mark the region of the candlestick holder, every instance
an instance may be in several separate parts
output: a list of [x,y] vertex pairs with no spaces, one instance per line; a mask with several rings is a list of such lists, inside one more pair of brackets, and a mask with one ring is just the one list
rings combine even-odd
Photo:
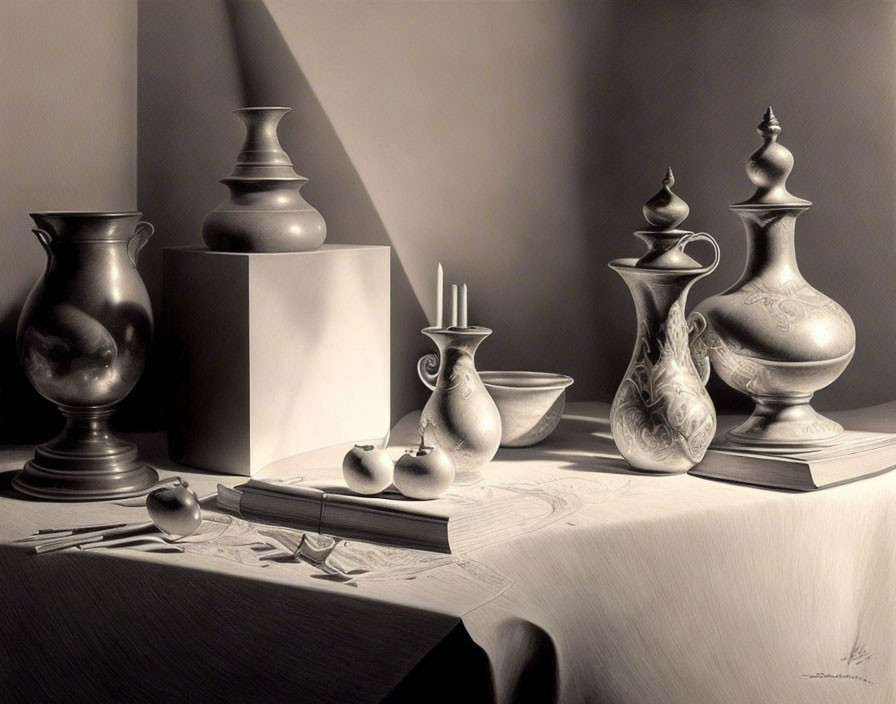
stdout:
[[478,475],[477,469],[487,463],[496,455],[501,439],[501,420],[496,404],[484,386],[475,367],[474,355],[481,342],[492,333],[491,329],[479,326],[470,327],[424,328],[421,332],[436,343],[439,353],[423,356],[418,363],[418,373],[422,381],[431,389],[432,393],[421,414],[421,425],[426,426],[430,436],[453,460],[457,472],[455,481],[463,482]]

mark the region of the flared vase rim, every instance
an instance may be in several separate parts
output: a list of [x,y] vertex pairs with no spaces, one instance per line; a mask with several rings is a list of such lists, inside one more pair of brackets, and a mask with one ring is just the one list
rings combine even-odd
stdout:
[[282,106],[252,106],[239,108],[233,110],[233,114],[242,114],[266,112],[270,112],[281,111],[285,113],[291,111],[292,107]]
[[142,211],[39,211],[28,213],[31,218],[39,217],[50,218],[75,218],[94,219],[107,218],[105,219],[132,217],[142,217]]
[[483,326],[469,326],[465,327],[451,326],[443,327],[429,326],[422,329],[420,333],[427,334],[461,335],[474,336],[486,336],[492,334],[493,330]]
[[[481,381],[487,386],[495,388],[517,390],[548,391],[561,390],[566,388],[574,383],[574,378],[561,373],[517,370],[504,371],[496,370],[478,371]],[[540,381],[548,382],[543,384],[526,384],[525,381]],[[507,383],[507,380],[512,380],[520,383]]]

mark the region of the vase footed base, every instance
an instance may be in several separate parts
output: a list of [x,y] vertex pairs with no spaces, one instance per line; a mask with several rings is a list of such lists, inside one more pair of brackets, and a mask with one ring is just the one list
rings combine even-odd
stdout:
[[815,411],[810,404],[811,394],[799,397],[752,397],[756,404],[752,414],[744,423],[728,431],[726,435],[727,440],[734,443],[753,446],[805,446],[829,441],[841,435],[844,431],[842,426]]
[[642,463],[637,460],[631,461],[626,459],[629,468],[633,471],[641,474],[658,475],[669,475],[682,474],[687,472],[697,463],[689,461],[664,465],[660,463]]
[[136,446],[115,436],[108,428],[108,419],[112,411],[108,408],[78,409],[59,407],[67,421],[65,429],[58,437],[36,448],[34,456],[12,480],[13,488],[29,497],[59,501],[90,501],[139,496],[159,480],[157,472],[139,460]]
[[71,501],[76,502],[126,498],[144,495],[148,488],[158,482],[158,473],[149,466],[140,464],[136,467],[125,471],[100,475],[83,472],[59,471],[39,466],[33,461],[29,461],[21,472],[12,479],[12,487],[17,491],[33,498],[57,501]]

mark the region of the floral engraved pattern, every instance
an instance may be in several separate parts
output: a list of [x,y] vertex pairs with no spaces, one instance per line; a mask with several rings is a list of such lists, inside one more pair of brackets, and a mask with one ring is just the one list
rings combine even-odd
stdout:
[[447,388],[458,388],[461,396],[464,400],[469,399],[472,395],[474,391],[474,375],[477,380],[478,376],[472,358],[466,354],[459,357],[456,364],[450,371],[450,386]]
[[778,328],[783,331],[790,331],[792,326],[812,317],[816,311],[833,312],[841,324],[849,325],[849,320],[844,310],[834,301],[816,290],[804,281],[791,279],[778,286],[771,286],[760,279],[755,279],[742,287],[741,291],[746,294],[744,301],[745,305],[761,304],[775,320]]
[[617,392],[610,414],[611,429],[618,448],[629,463],[637,467],[646,464],[643,468],[654,469],[665,467],[671,471],[687,469],[701,460],[715,433],[716,421],[711,399],[702,384],[692,360],[682,302],[672,304],[667,320],[652,338],[645,324],[641,322],[635,353],[626,376]]
[[554,403],[527,435],[534,438],[549,434],[558,424],[565,406],[565,399],[561,394]]
[[[499,446],[501,431],[500,417],[496,406],[477,373],[474,361],[474,353],[481,336],[475,339],[466,339],[459,333],[456,339],[438,338],[440,361],[439,373],[432,393],[421,414],[421,423],[429,423],[433,434],[427,436],[427,441],[433,441],[449,454],[454,462],[458,477],[467,474],[493,458]],[[421,379],[427,377],[421,372]],[[431,365],[422,371],[427,372]]]
[[726,344],[709,324],[696,344],[709,355],[711,362],[717,373],[729,386],[751,396],[763,395],[773,388],[773,381],[769,370],[749,357],[738,354],[740,350],[734,342]]

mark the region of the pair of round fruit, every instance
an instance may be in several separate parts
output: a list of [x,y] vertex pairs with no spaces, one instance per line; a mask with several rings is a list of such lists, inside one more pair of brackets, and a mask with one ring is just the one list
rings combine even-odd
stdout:
[[349,488],[359,494],[368,495],[380,493],[392,483],[403,496],[418,499],[434,499],[444,493],[452,484],[455,476],[455,467],[450,457],[437,446],[425,446],[422,442],[417,449],[409,450],[394,463],[385,450],[378,449],[371,445],[355,445],[346,455],[343,461],[343,476]]

